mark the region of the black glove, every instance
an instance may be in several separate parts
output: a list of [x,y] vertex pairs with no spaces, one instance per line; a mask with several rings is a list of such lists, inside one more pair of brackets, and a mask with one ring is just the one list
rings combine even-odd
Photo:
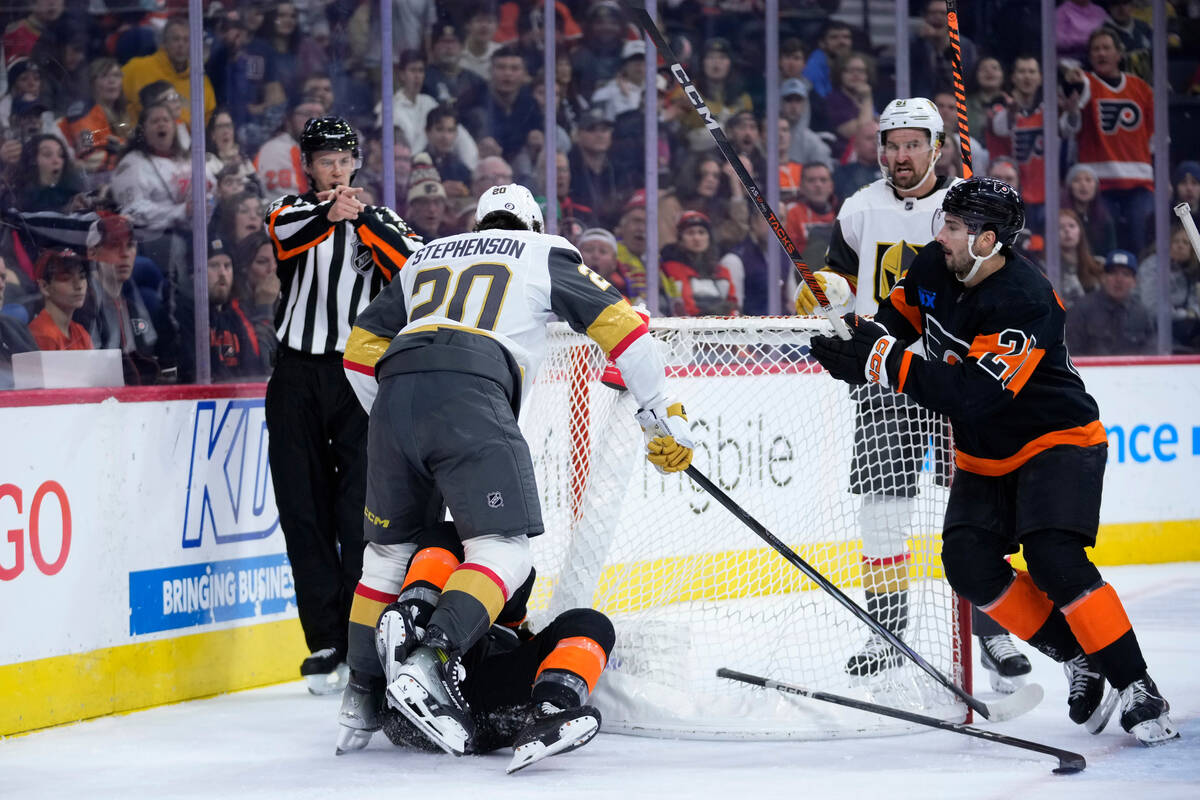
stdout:
[[881,325],[848,312],[843,318],[851,332],[851,338],[845,341],[834,336],[814,336],[811,341],[811,355],[836,379],[855,385],[876,382],[887,388],[894,386],[904,348],[898,346],[895,338]]

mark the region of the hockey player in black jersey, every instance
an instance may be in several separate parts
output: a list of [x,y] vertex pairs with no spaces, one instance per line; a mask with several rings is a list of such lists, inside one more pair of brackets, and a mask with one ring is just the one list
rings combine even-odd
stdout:
[[[1065,309],[1051,285],[1035,266],[1011,252],[1011,243],[1024,222],[1023,205],[1015,190],[994,178],[974,178],[949,189],[934,223],[935,240],[924,248],[880,307],[875,322],[847,314],[851,340],[815,336],[811,353],[834,377],[852,384],[877,383],[950,418],[955,438],[957,468],[943,526],[943,564],[952,587],[1008,629],[1063,665],[1069,680],[1068,706],[1071,719],[1098,734],[1114,709],[1119,691],[1122,727],[1144,744],[1156,744],[1180,735],[1168,715],[1169,706],[1149,676],[1136,636],[1115,590],[1103,580],[1084,550],[1096,541],[1107,441],[1096,405],[1071,362],[1064,343]],[[1003,557],[1022,548],[1029,572],[1015,571]],[[904,347],[920,338],[926,354],[918,357]],[[1117,690],[1104,697],[1104,679]]]

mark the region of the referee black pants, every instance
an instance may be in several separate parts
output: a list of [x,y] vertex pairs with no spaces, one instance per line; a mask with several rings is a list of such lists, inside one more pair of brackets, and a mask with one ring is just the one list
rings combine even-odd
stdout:
[[333,647],[346,654],[350,603],[362,572],[363,540],[363,511],[365,500],[367,416],[344,375],[341,353],[313,356],[282,348],[268,384],[265,403],[271,473],[280,520],[293,573],[299,616],[310,651]]

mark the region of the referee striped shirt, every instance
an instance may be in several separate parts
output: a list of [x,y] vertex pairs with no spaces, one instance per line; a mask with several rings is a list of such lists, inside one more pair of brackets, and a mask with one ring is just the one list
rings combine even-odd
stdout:
[[326,217],[334,201],[318,202],[314,192],[299,195],[286,195],[272,203],[266,214],[266,225],[275,250],[282,295],[274,324],[282,347],[310,354],[343,353],[355,318],[394,276],[412,254],[422,246],[422,240],[389,208],[369,205],[356,219],[331,223]]

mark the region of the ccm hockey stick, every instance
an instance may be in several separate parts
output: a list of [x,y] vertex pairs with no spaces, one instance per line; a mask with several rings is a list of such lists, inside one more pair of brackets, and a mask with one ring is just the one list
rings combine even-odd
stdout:
[[887,642],[906,656],[931,677],[986,719],[993,721],[1004,721],[1027,713],[1041,702],[1045,692],[1039,684],[1028,684],[989,705],[963,690],[885,627],[754,518],[694,466],[689,466],[685,473],[781,555]]
[[1086,766],[1085,758],[1079,754],[1050,746],[973,727],[960,723],[954,723],[889,707],[810,689],[720,667],[717,671],[717,676],[781,692],[895,718],[909,722],[1036,752],[1057,758],[1060,765],[1052,771],[1057,774],[1070,774],[1082,771]]
[[633,17],[668,63],[672,74],[702,119],[720,151],[735,172],[747,193],[772,230],[799,274],[816,299],[820,311],[833,325],[834,332],[840,339],[848,340],[851,334],[845,323],[832,307],[822,287],[790,238],[778,217],[768,204],[764,195],[731,146],[719,123],[707,107],[704,99],[693,84],[676,55],[666,41],[657,25],[643,7],[626,5],[627,12]]
[[969,128],[965,102],[965,91],[962,73],[962,63],[957,6],[957,0],[947,0],[947,22],[952,54],[952,69],[958,121],[959,137],[964,179],[971,179],[973,172]]

